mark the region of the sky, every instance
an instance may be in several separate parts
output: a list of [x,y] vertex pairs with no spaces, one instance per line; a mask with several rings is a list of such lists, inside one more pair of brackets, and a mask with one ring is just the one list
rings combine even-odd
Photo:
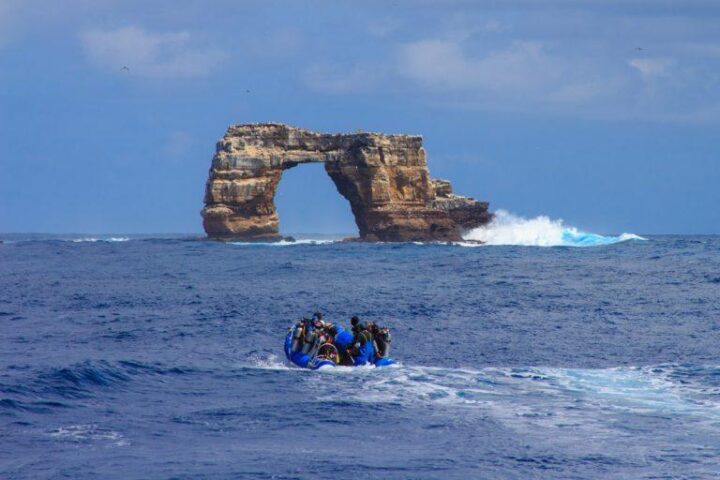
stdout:
[[[720,2],[692,0],[552,0],[224,1],[0,0],[0,232],[200,233],[203,192],[215,144],[230,124],[272,121],[324,132],[374,131],[423,135],[431,175],[452,180],[455,192],[490,202],[491,209],[503,209],[525,217],[545,215],[594,233],[720,233]],[[278,189],[277,202],[283,232],[355,232],[350,208],[319,165],[304,165],[285,172]]]

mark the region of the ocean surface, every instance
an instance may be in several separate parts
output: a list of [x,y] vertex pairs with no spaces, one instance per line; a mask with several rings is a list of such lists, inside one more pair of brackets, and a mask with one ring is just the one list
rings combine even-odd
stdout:
[[[487,245],[370,244],[306,241],[273,245],[211,242],[184,237],[3,235],[0,253],[0,479],[228,479],[235,478],[464,479],[715,479],[720,477],[720,236],[589,236],[546,221],[540,235],[536,225],[517,225],[513,231],[475,232]],[[281,347],[289,324],[317,309],[344,325],[352,315],[389,325],[393,332],[393,355],[401,364],[388,368],[338,368],[307,372],[287,365]]]

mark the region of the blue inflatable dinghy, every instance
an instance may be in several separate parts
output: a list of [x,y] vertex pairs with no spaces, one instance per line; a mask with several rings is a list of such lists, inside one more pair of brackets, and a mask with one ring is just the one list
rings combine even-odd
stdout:
[[[299,326],[292,326],[285,339],[284,348],[287,359],[301,368],[316,369],[323,367],[334,367],[339,366],[339,352],[345,350],[353,341],[353,334],[339,326],[335,326],[337,331],[333,343],[326,343],[319,346],[316,351],[303,352],[302,348],[293,352],[293,339]],[[348,366],[355,366],[374,365],[379,367],[391,365],[396,362],[391,358],[378,356],[372,342],[367,341],[360,349],[358,355],[352,358],[353,364]]]

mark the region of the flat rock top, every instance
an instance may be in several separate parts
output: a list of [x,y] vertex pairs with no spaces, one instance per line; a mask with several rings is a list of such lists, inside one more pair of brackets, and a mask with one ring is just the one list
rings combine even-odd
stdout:
[[317,132],[297,127],[282,123],[269,122],[267,123],[256,123],[234,124],[228,128],[226,135],[234,135],[283,136],[294,134],[294,135],[321,138],[367,138],[376,137],[403,139],[417,139],[422,140],[422,136],[414,134],[389,134],[378,132],[371,132],[359,131],[351,133],[337,133]]

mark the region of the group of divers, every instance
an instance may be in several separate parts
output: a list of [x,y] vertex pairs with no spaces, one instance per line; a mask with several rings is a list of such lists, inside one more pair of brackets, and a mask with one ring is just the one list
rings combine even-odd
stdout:
[[389,356],[391,337],[389,329],[371,322],[364,323],[356,316],[351,317],[351,327],[349,331],[334,323],[324,321],[322,313],[317,312],[310,318],[304,318],[291,327],[286,337],[284,349],[287,357],[291,362],[300,367],[314,369],[326,366],[359,366],[366,365],[385,366],[395,363]]

